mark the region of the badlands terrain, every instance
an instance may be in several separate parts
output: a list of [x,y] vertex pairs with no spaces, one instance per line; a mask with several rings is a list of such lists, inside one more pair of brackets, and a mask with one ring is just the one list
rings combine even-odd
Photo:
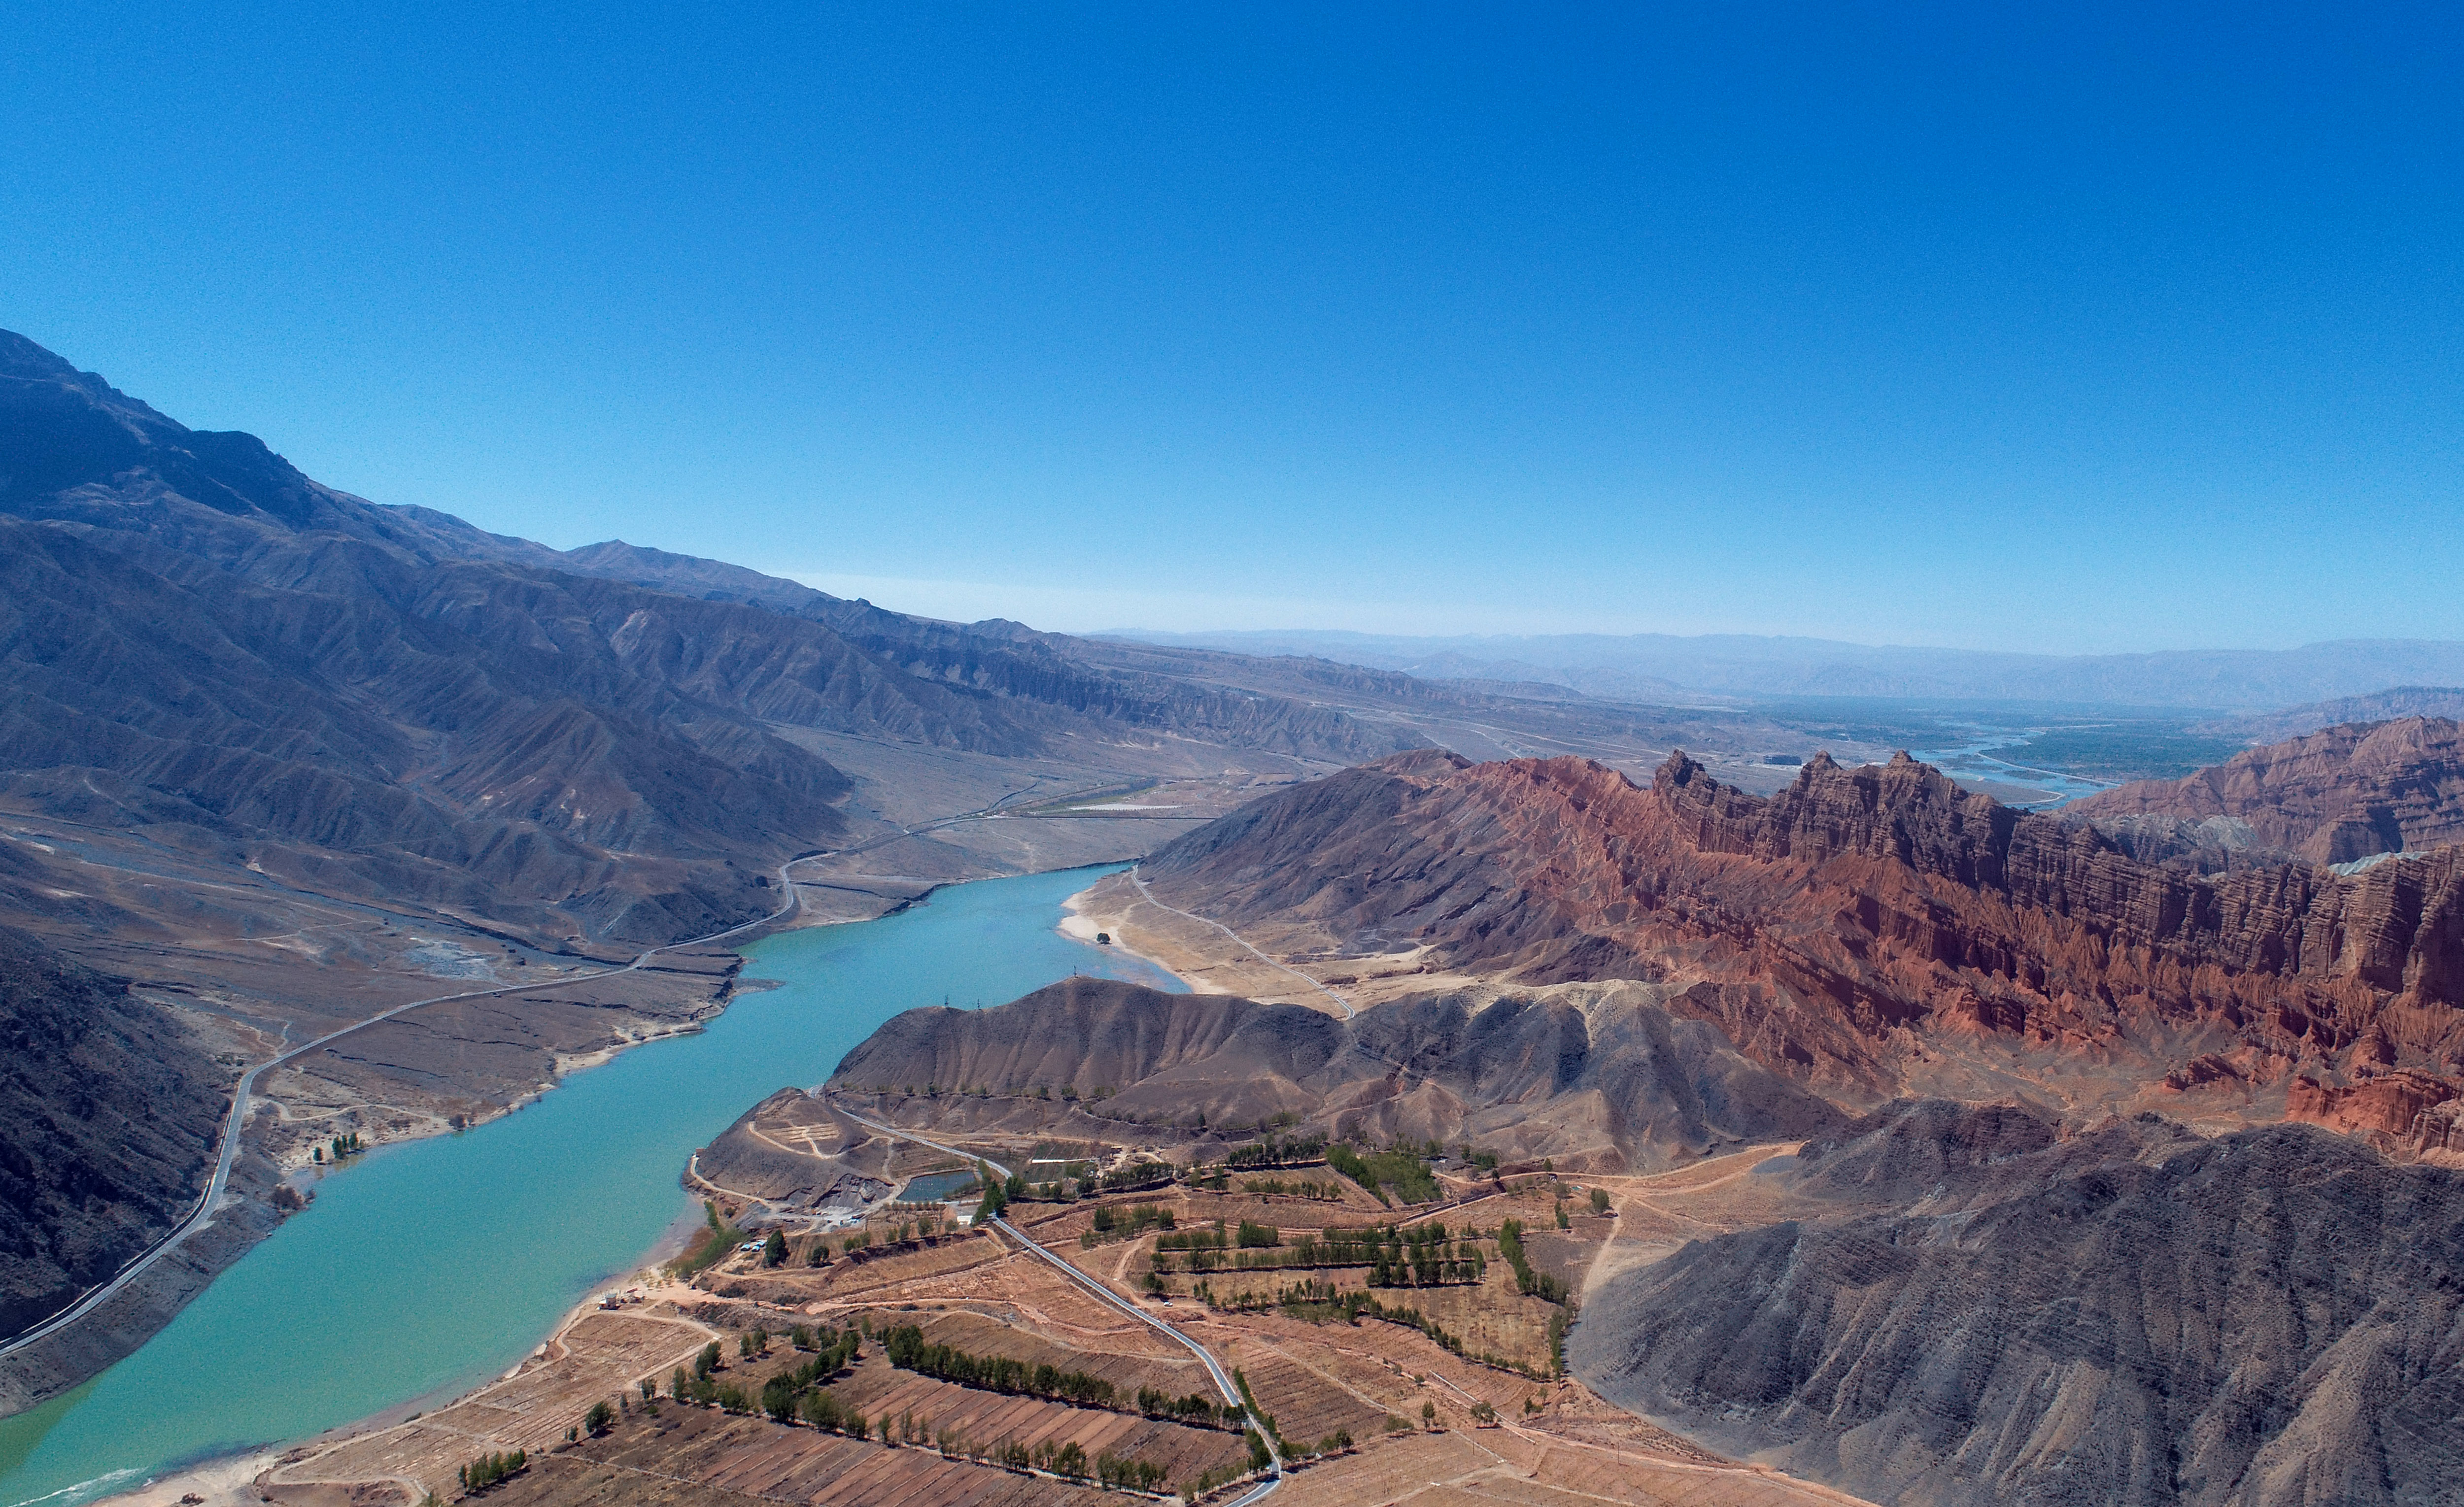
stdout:
[[[736,567],[612,542],[563,553],[425,510],[384,507],[317,484],[248,433],[194,431],[20,337],[0,332],[0,926],[11,928],[7,1033],[55,1043],[58,989],[127,1021],[132,1052],[86,1041],[45,1046],[12,1081],[23,1162],[5,1212],[24,1238],[0,1269],[0,1412],[59,1391],[137,1343],[283,1212],[281,1185],[343,1137],[362,1147],[486,1121],[536,1097],[571,1067],[708,1019],[736,991],[736,954],[693,944],[763,927],[877,916],[947,883],[1142,854],[1260,792],[1402,749],[1444,743],[1488,757],[1570,750],[1639,769],[1680,737],[1734,750],[1741,778],[1807,738],[1749,711],[1630,708],[1441,683],[1354,666],[1073,639],[1001,622],[957,624],[913,618]],[[150,1109],[162,1134],[121,1135],[122,1113]],[[88,1207],[72,1216],[56,1201],[72,1170]],[[251,1073],[231,1139],[217,1130]]]
[[[1103,1488],[1305,1501],[2142,1503],[2448,1502],[2464,1491],[2464,1144],[2456,1139],[2458,898],[2452,851],[2403,834],[2439,819],[2450,722],[2330,731],[2062,819],[2009,811],[1905,757],[1854,769],[1818,757],[1773,796],[1749,796],[1673,754],[1647,786],[1575,758],[1477,764],[1437,751],[1402,754],[1261,797],[1078,896],[1071,927],[1167,962],[1204,993],[1073,978],[991,1010],[917,1009],[891,1018],[817,1086],[781,1086],[683,1169],[710,1227],[658,1285],[615,1295],[516,1379],[440,1414],[292,1454],[255,1479],[274,1500],[436,1483],[478,1444],[539,1452],[504,1492],[530,1500],[1067,1500]],[[2395,791],[2422,792],[2376,861],[2343,872],[2286,854],[2271,864],[2133,856],[2144,817],[2194,820],[2220,790],[2256,813],[2249,772],[2299,772],[2284,832],[2336,830]]]
[[[2444,673],[2440,645],[2324,645],[2282,656],[2061,665],[1872,650],[1876,688],[2173,698],[2166,714],[2037,718],[2020,748],[2073,749],[2071,773],[1993,762],[1994,730],[1962,725],[1957,777],[1878,740],[1936,711],[1805,702],[1854,646],[1709,641],[1585,670],[1579,644],[1373,664],[923,621],[731,566],[613,542],[564,552],[322,488],[246,434],[194,432],[17,337],[1,337],[0,1033],[11,1044],[0,1166],[0,1408],[54,1396],[127,1351],[301,1201],[301,1166],[501,1116],[625,1046],[699,1027],[746,987],[733,945],[763,929],[886,915],[948,882],[1137,858],[1072,901],[1071,935],[1157,960],[1197,994],[1075,978],[985,1011],[924,1008],[894,1016],[818,1084],[782,1083],[676,1170],[708,1216],[676,1260],[612,1288],[507,1377],[446,1406],[300,1445],[226,1483],[235,1498],[357,1507],[484,1496],[545,1502],[1044,1502],[1130,1492],[1217,1500],[1793,1501],[2299,1503],[2459,1500],[2464,1176],[2464,786],[2452,689],[2353,690]],[[2014,806],[2082,771],[2118,784],[2053,813]],[[2259,710],[2194,715],[2182,685],[2235,685]]]

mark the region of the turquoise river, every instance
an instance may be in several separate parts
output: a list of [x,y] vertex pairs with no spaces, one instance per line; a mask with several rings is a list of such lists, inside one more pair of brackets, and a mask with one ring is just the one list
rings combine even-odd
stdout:
[[819,1083],[843,1055],[891,1015],[921,1004],[998,1004],[1079,971],[1178,989],[1160,970],[1059,934],[1060,903],[1106,868],[953,885],[907,911],[873,922],[783,932],[748,946],[748,976],[781,979],[786,987],[742,995],[703,1032],[642,1046],[571,1079],[523,1110],[468,1132],[384,1148],[320,1181],[315,1202],[232,1266],[144,1346],[83,1387],[0,1425],[0,1507],[65,1507],[138,1484],[175,1466],[253,1446],[299,1439],[394,1407],[459,1391],[510,1367],[598,1283],[635,1267],[689,1207],[678,1177],[691,1152],[776,1088]]

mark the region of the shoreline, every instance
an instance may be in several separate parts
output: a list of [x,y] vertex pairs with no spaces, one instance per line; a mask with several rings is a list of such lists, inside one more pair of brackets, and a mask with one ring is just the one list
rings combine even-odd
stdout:
[[1110,942],[1097,942],[1100,929],[1087,904],[1102,879],[1071,895],[1062,903],[1065,914],[1054,929],[1073,941],[1136,958],[1177,981],[1192,994],[1221,993],[1220,989],[1189,978],[1158,958],[1127,944],[1119,930],[1112,931]]
[[[254,1482],[268,1471],[295,1463],[343,1443],[446,1409],[507,1380],[510,1373],[480,1379],[451,1393],[432,1392],[402,1400],[356,1420],[310,1436],[252,1446],[231,1453],[166,1467],[163,1474],[83,1500],[90,1502],[137,1503],[148,1507],[179,1507],[182,1496],[198,1495],[209,1507],[262,1507]],[[697,1210],[679,1176],[678,1190],[684,1205],[678,1215],[645,1251],[619,1271],[600,1280],[524,1352],[515,1373],[539,1355],[539,1344],[551,1343],[609,1290],[656,1282],[655,1269],[698,1225]],[[723,1003],[691,1025],[560,1059],[552,1087],[523,1096],[501,1113],[467,1126],[473,1130],[503,1119],[563,1083],[568,1073],[605,1064],[632,1047],[701,1033],[739,994],[781,986],[778,980],[762,980],[758,987],[730,986]],[[850,923],[850,917],[784,925],[784,914],[754,928],[734,950],[772,934]],[[904,899],[869,921],[909,910],[941,890],[970,882],[954,881]],[[19,1506],[71,1497],[97,1483],[88,1480]],[[1055,875],[1077,869],[1114,869],[1115,861],[1037,872]],[[1091,927],[1086,936],[1061,931],[1071,942],[1093,947]],[[441,1131],[386,1142],[389,1147],[432,1138]],[[1176,979],[1180,976],[1152,959],[1133,953]],[[255,1247],[253,1240],[216,1275]],[[150,1331],[131,1354],[154,1337]],[[1029,878],[1028,874],[992,878]]]
[[[331,1175],[341,1165],[287,1162],[259,1141],[251,1145],[250,1128],[265,1113],[280,1120],[283,1101],[262,1091],[257,1081],[318,1047],[431,1005],[527,992],[540,993],[634,972],[661,953],[706,947],[735,950],[774,931],[795,929],[805,906],[789,872],[799,860],[790,860],[776,870],[788,902],[768,915],[715,933],[647,948],[627,964],[540,984],[503,984],[402,1004],[242,1069],[230,1087],[215,1174],[191,1212],[102,1285],[89,1290],[64,1310],[0,1343],[0,1366],[23,1379],[23,1404],[0,1414],[0,1423],[27,1415],[85,1385],[143,1348],[190,1303],[297,1211],[280,1211],[272,1202],[275,1190],[307,1172]],[[364,1147],[368,1154],[495,1125],[545,1097],[576,1072],[605,1064],[631,1048],[700,1033],[735,1001],[741,962],[703,1011],[674,1026],[550,1059],[547,1083],[509,1099],[497,1111],[455,1125],[434,1115],[410,1133],[382,1137]],[[198,1235],[209,1235],[227,1223],[246,1237],[190,1266],[167,1261]],[[121,1330],[109,1328],[109,1312],[123,1307],[153,1308]],[[80,1342],[104,1323],[101,1363],[68,1358],[98,1353]],[[235,1185],[259,1175],[268,1179],[253,1198]],[[858,917],[811,922],[816,926],[845,924]]]

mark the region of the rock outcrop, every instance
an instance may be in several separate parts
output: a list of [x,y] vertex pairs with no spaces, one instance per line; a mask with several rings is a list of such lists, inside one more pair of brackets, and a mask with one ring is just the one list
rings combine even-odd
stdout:
[[1454,968],[1536,982],[1629,977],[1662,987],[1673,1010],[1716,1022],[1749,1057],[1851,1102],[1927,1086],[1968,1094],[1978,1081],[1944,1079],[1947,1060],[1977,1071],[1976,1044],[1993,1045],[2008,1084],[2082,1071],[2149,1086],[2179,1070],[2199,1083],[2275,1084],[2298,1070],[2328,1088],[2407,1068],[2452,1086],[2464,1069],[2464,849],[2384,863],[2350,877],[2296,863],[2209,878],[2137,860],[2091,827],[2006,808],[1905,757],[1852,771],[1818,755],[1778,795],[1759,798],[1714,781],[1681,753],[1643,789],[1597,764],[1570,758],[1481,764],[1425,753],[1401,755],[1257,801],[1158,852],[1140,872],[1169,904],[1312,945],[1372,949],[1428,943]]
[[[2216,850],[2238,857],[2242,866],[2293,859],[2318,865],[2346,864],[2382,855],[2447,846],[2464,839],[2464,727],[2448,718],[2415,716],[2387,722],[2343,724],[2246,753],[2178,781],[2146,781],[2124,785],[2075,802],[2064,813],[2090,821],[2144,859],[2200,858]],[[2231,856],[2221,864],[2211,858],[2198,866],[2233,867]]]
[[2309,1127],[2281,1125],[2207,1140],[2155,1115],[2113,1120],[2073,1135],[2013,1107],[1903,1103],[1802,1149],[1790,1171],[1767,1170],[1797,1216],[1688,1246],[1595,1292],[1568,1344],[1573,1371],[1614,1400],[1709,1443],[1874,1498],[1924,1507],[2084,1503],[2256,1507],[2464,1502],[2464,1173],[2400,1165]]

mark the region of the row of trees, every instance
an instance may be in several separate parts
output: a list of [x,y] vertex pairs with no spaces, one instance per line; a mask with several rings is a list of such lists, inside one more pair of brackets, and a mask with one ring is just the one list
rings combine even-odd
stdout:
[[466,1492],[474,1493],[480,1492],[526,1469],[528,1456],[525,1451],[517,1450],[508,1452],[485,1454],[459,1469],[458,1479]]
[[971,1354],[950,1345],[927,1343],[918,1326],[911,1324],[891,1328],[885,1339],[885,1352],[894,1366],[959,1385],[1009,1395],[1025,1395],[1088,1407],[1111,1408],[1115,1391],[1111,1382],[1079,1370],[1064,1371],[1047,1363],[1029,1364],[1006,1356]]
[[1287,1247],[1278,1230],[1243,1220],[1235,1236],[1220,1229],[1199,1229],[1158,1237],[1155,1265],[1159,1273],[1181,1269],[1193,1275],[1230,1267],[1240,1270],[1293,1270],[1353,1267],[1370,1268],[1370,1285],[1383,1287],[1476,1284],[1485,1278],[1486,1256],[1473,1239],[1450,1239],[1441,1221],[1399,1229],[1390,1226],[1362,1230],[1330,1228],[1314,1235],[1305,1234]]
[[1339,1202],[1342,1197],[1341,1186],[1332,1182],[1296,1179],[1287,1181],[1280,1178],[1250,1178],[1242,1182],[1243,1190],[1252,1194],[1295,1196],[1317,1201]]
[[793,1423],[805,1409],[804,1395],[853,1364],[862,1354],[862,1342],[856,1330],[837,1331],[825,1328],[817,1336],[801,1325],[791,1336],[791,1343],[797,1350],[812,1352],[802,1364],[770,1377],[764,1385],[759,1402],[763,1410],[780,1423]]
[[1092,1217],[1092,1231],[1102,1235],[1133,1239],[1150,1227],[1169,1231],[1176,1229],[1176,1215],[1171,1209],[1159,1203],[1132,1204],[1117,1211],[1111,1206],[1099,1206]]
[[1205,1394],[1193,1392],[1177,1399],[1158,1388],[1143,1386],[1136,1394],[1135,1409],[1142,1415],[1199,1427],[1230,1429],[1239,1427],[1245,1416],[1244,1409],[1228,1405],[1219,1406]]
[[1522,1238],[1524,1227],[1519,1220],[1507,1219],[1501,1226],[1499,1241],[1501,1253],[1515,1272],[1518,1291],[1524,1295],[1539,1297],[1550,1302],[1562,1305],[1568,1300],[1568,1290],[1563,1280],[1551,1274],[1536,1271],[1529,1261]]
[[1271,1168],[1312,1165],[1326,1160],[1327,1142],[1323,1136],[1311,1134],[1292,1137],[1265,1136],[1258,1142],[1233,1148],[1224,1156],[1224,1166],[1233,1169]]

